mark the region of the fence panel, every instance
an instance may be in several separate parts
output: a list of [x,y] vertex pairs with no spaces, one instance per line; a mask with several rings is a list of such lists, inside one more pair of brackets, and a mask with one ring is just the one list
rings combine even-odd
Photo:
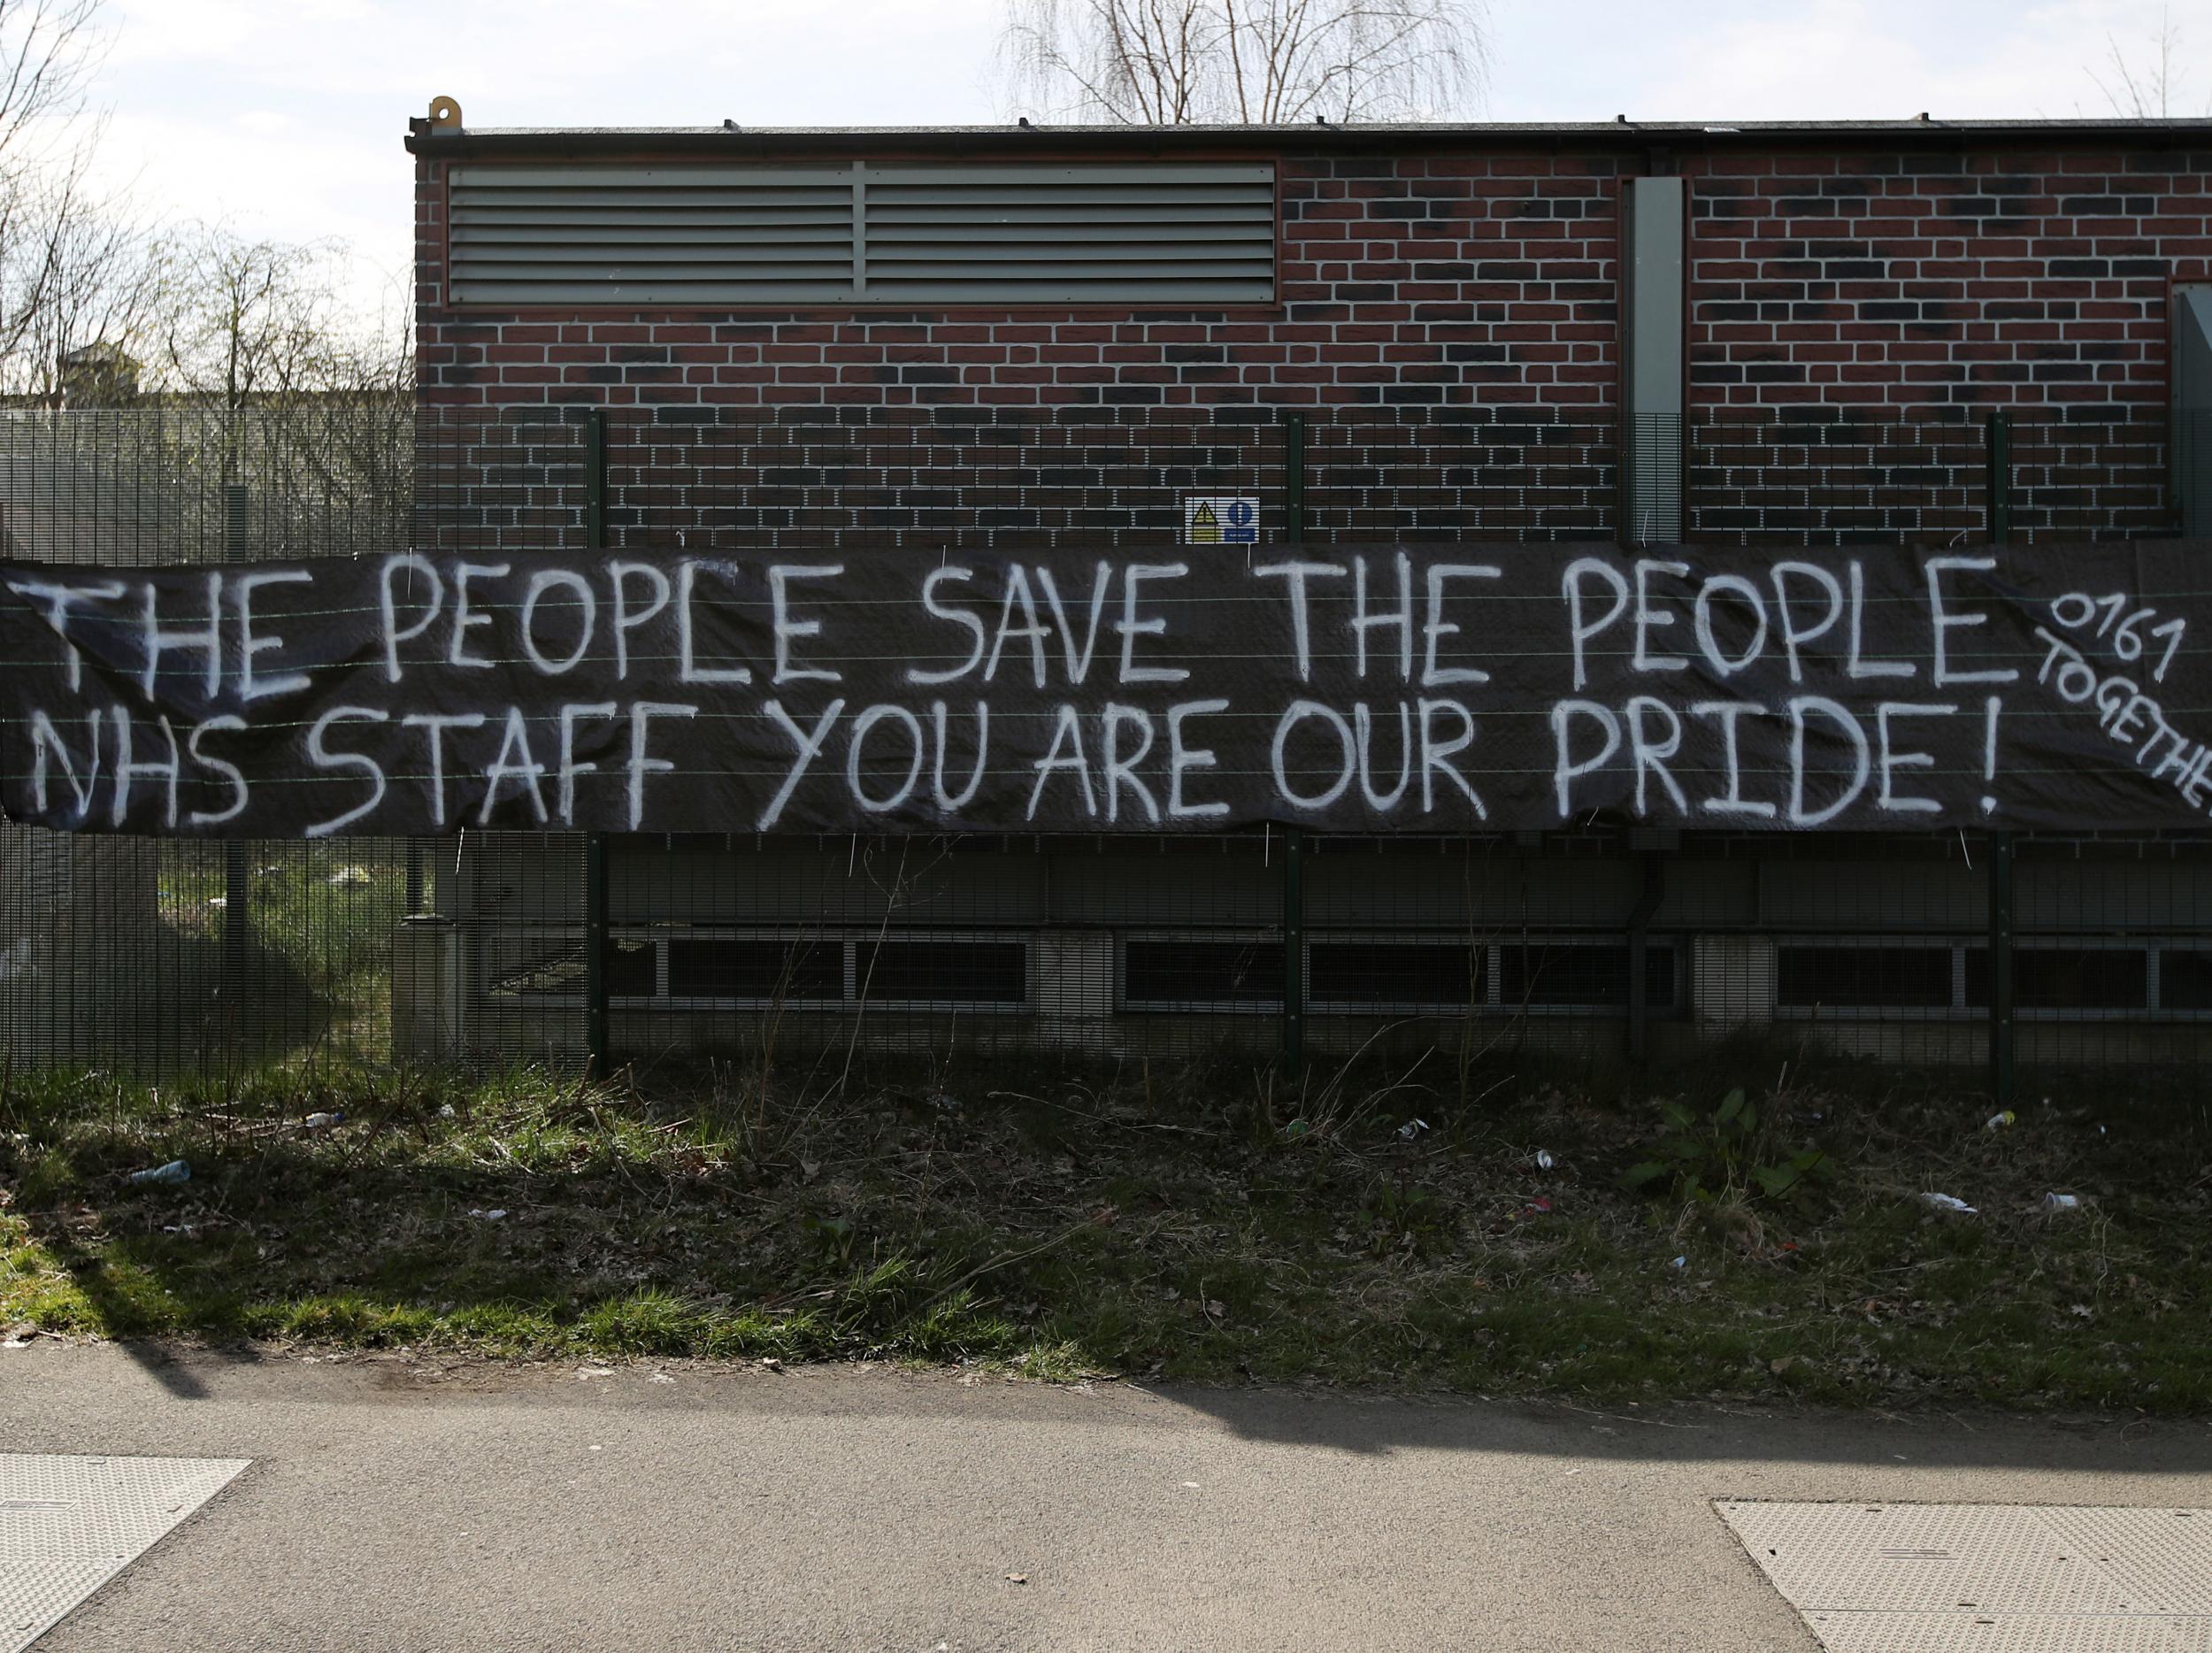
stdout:
[[[1390,841],[1241,834],[1212,838],[802,839],[470,833],[450,840],[201,844],[0,831],[0,1033],[11,1061],[170,1073],[289,1058],[668,1060],[710,1053],[818,1065],[880,1049],[1125,1058],[1218,1049],[1332,1061],[1362,1050],[1404,1060],[1663,1059],[1739,1039],[1971,1068],[1990,1056],[1989,845],[1975,838],[1782,839],[1651,831],[1599,822],[1561,833]],[[664,409],[444,411],[360,407],[220,413],[195,408],[0,415],[0,528],[9,557],[123,566],[425,547],[495,553],[604,543],[628,552],[1181,546],[1188,496],[1256,499],[1260,541],[1606,540],[1621,532],[1621,435],[1613,422],[1524,409]],[[2088,836],[2016,845],[2012,996],[2024,1084],[2064,1069],[2189,1062],[2212,1053],[2212,860],[2198,840]],[[1843,409],[1702,418],[1663,436],[1691,542],[1881,546],[1980,542],[1993,526],[1985,429],[1966,422],[1884,425]],[[2170,532],[2169,456],[2161,426],[2100,409],[2015,417],[2005,504],[2016,543]]]

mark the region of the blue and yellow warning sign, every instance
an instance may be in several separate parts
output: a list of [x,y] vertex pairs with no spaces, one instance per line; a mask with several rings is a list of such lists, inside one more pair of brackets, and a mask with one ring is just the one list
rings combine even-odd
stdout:
[[1259,503],[1256,496],[1185,496],[1184,502],[1185,543],[1196,545],[1254,544],[1258,543]]

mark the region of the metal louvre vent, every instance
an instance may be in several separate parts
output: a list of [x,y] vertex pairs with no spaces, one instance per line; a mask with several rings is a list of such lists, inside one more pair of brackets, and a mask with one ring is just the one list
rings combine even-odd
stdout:
[[864,173],[864,284],[868,299],[879,302],[1128,304],[1267,302],[1273,297],[1274,199],[1272,167],[1255,165],[1153,165],[1133,166],[890,166]]
[[455,166],[450,176],[450,278],[454,300],[461,304],[695,305],[832,300],[850,296],[855,202],[849,169],[841,167],[580,166]]
[[1265,165],[455,165],[449,178],[451,299],[460,304],[718,307],[763,304],[1210,304],[1272,301],[1275,225],[1273,168]]

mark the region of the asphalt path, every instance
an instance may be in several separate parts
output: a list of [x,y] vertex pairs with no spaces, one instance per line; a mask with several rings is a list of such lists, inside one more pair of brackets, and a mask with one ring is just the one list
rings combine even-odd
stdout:
[[1901,1418],[1713,1405],[1639,1409],[1108,1384],[1061,1389],[979,1376],[843,1367],[773,1371],[663,1364],[534,1367],[79,1347],[43,1341],[0,1353],[0,1451],[250,1457],[249,1471],[40,1643],[38,1653],[123,1649],[1807,1649],[1816,1645],[1713,1511],[1721,1497],[2212,1505],[2212,1422],[2042,1419],[1921,1411]]

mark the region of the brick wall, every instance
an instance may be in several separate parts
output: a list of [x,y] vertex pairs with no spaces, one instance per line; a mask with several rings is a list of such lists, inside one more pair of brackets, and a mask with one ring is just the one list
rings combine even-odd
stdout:
[[2008,142],[1972,150],[1947,148],[1708,149],[1669,158],[1625,143],[1619,153],[1281,155],[1280,306],[1203,312],[994,311],[511,314],[443,308],[440,161],[418,158],[419,343],[425,400],[447,404],[1115,407],[1269,405],[1549,408],[1577,418],[1607,418],[1616,396],[1619,176],[1658,167],[1686,174],[1692,203],[1689,359],[1693,409],[1832,406],[1913,417],[1985,404],[2083,408],[2163,405],[2167,284],[2212,274],[2212,158],[2179,150],[2096,153]]
[[1691,196],[1691,379],[1698,405],[1832,405],[1925,414],[1980,405],[2162,407],[2166,393],[2166,302],[2170,281],[2203,279],[2212,267],[2212,207],[2204,156],[2183,152],[2084,153],[2054,150],[1996,153],[1714,153],[1686,160]]
[[1117,316],[1092,311],[599,314],[574,319],[444,310],[438,163],[418,159],[419,350],[425,400],[437,404],[502,405],[548,402],[636,404],[1166,406],[1233,404],[1434,406],[1476,402],[1603,411],[1615,379],[1617,218],[1613,161],[1549,157],[1346,158],[1283,157],[1278,179],[1284,231],[1279,263],[1279,307]]

